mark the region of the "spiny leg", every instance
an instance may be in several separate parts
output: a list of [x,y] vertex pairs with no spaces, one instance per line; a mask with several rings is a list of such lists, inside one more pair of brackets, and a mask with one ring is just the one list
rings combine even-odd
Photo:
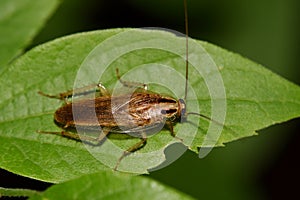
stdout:
[[69,90],[65,92],[54,95],[52,95],[46,94],[40,91],[38,93],[43,96],[49,97],[50,98],[54,98],[62,100],[66,100],[65,101],[69,98],[73,96],[78,96],[87,95],[87,94],[95,92],[95,87],[97,92],[98,90],[102,96],[106,96],[110,95],[110,94],[106,88],[100,83],[96,84],[93,84],[79,88],[71,90]]
[[165,125],[168,127],[171,133],[171,136],[181,141],[182,143],[183,141],[183,139],[176,136],[175,131],[174,133],[173,125],[170,121],[166,121]]
[[97,142],[97,144],[99,144],[106,139],[107,135],[110,133],[111,129],[112,128],[107,127],[103,127],[102,130],[102,131],[99,135],[96,140]]
[[72,133],[64,130],[59,132],[51,131],[42,131],[38,130],[37,132],[39,133],[48,134],[52,134],[62,136],[71,139],[79,141],[87,142],[91,144],[97,145],[101,143],[106,137],[109,133],[110,132],[110,128],[105,128],[105,126],[102,130],[102,131],[97,138],[85,135],[81,135],[77,133]]
[[48,134],[58,135],[61,136],[69,138],[74,140],[81,141],[80,136],[78,134],[72,133],[65,131],[56,131],[58,132],[52,131],[45,131],[37,130],[37,133]]
[[143,133],[142,136],[141,141],[137,143],[131,147],[129,148],[125,151],[124,151],[122,155],[118,160],[115,167],[114,168],[115,172],[116,171],[122,159],[129,155],[130,154],[142,148],[146,145],[147,139],[146,134]]
[[118,68],[116,68],[116,75],[119,81],[124,87],[135,88],[141,88],[145,90],[147,90],[147,86],[148,88],[147,84],[136,82],[123,81],[120,76]]

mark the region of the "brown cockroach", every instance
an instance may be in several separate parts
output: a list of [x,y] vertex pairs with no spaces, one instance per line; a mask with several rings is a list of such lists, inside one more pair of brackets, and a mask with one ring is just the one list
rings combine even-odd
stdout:
[[[185,14],[186,46],[186,72],[185,95],[184,99],[176,99],[172,97],[159,94],[147,90],[147,86],[143,84],[123,81],[120,77],[117,68],[116,72],[118,80],[126,87],[138,87],[139,89],[130,94],[125,94],[116,96],[112,96],[105,88],[102,84],[93,85],[54,95],[50,95],[39,92],[43,96],[65,100],[66,102],[63,106],[56,110],[54,117],[55,123],[63,130],[59,132],[38,131],[41,133],[47,133],[60,135],[68,138],[90,142],[101,143],[106,136],[110,133],[136,134],[142,140],[126,150],[119,159],[114,169],[116,170],[122,159],[129,154],[136,151],[144,146],[147,140],[147,133],[150,132],[160,126],[166,126],[170,131],[172,136],[176,137],[172,127],[177,123],[185,121],[187,115],[192,114],[211,120],[210,118],[198,113],[186,112],[186,102],[188,82],[188,33],[187,10],[186,0],[184,0]],[[101,95],[91,99],[85,99],[69,102],[66,100],[74,95],[82,95],[94,91],[95,86]],[[70,129],[78,129],[88,131],[92,131],[99,130],[99,125],[103,132],[96,138],[69,132]],[[76,120],[74,120],[73,112],[76,108]],[[97,120],[91,117],[96,114]]]
[[[185,101],[182,99],[177,100],[171,97],[148,91],[143,88],[139,89],[131,94],[126,94],[115,96],[111,96],[101,83],[100,83],[95,86],[100,90],[101,96],[90,99],[83,99],[72,102],[67,102],[54,113],[54,121],[64,131],[56,132],[38,131],[41,133],[47,133],[60,135],[71,139],[80,140],[94,144],[98,144],[102,142],[105,137],[110,133],[121,133],[138,136],[142,140],[133,146],[127,149],[119,159],[114,169],[116,170],[121,160],[129,154],[141,148],[146,144],[147,138],[147,133],[152,132],[163,126],[167,127],[170,131],[172,136],[176,137],[173,128],[174,124],[182,121],[186,115],[186,108]],[[39,92],[43,96],[65,100],[73,95],[71,94],[80,95],[83,93],[87,93],[86,87],[74,91],[70,91],[56,95],[50,95]],[[79,135],[68,131],[70,130],[78,130],[91,131],[91,132],[99,130],[99,125],[103,131],[97,138],[83,135]],[[136,85],[135,83],[127,82],[121,80],[117,70],[117,75],[121,83],[127,87],[131,87],[131,84]],[[76,119],[73,118],[74,108],[76,111]],[[93,119],[96,113],[97,120]]]

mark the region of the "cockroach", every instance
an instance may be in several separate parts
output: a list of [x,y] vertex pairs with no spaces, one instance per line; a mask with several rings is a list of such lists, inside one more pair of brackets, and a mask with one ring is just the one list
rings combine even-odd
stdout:
[[[116,170],[124,157],[138,150],[146,145],[148,132],[162,125],[169,129],[172,136],[176,137],[173,128],[176,123],[185,121],[188,115],[197,115],[206,119],[213,120],[208,117],[199,113],[186,112],[186,102],[188,86],[188,22],[187,5],[186,0],[184,0],[185,20],[186,42],[186,71],[185,94],[184,99],[176,99],[172,97],[163,95],[147,90],[147,85],[131,82],[122,81],[117,68],[116,71],[117,78],[124,87],[136,87],[139,89],[132,93],[113,96],[107,90],[101,83],[69,91],[55,95],[49,95],[39,91],[39,94],[47,97],[60,99],[65,101],[64,105],[56,110],[54,114],[54,122],[63,130],[60,132],[37,131],[41,133],[47,133],[60,135],[69,138],[89,142],[93,142],[97,144],[101,143],[107,135],[112,133],[137,134],[141,140],[137,143],[123,152],[122,156],[118,160],[114,169]],[[91,99],[85,99],[69,102],[66,100],[75,95],[85,95],[96,88],[101,95]],[[103,132],[96,138],[69,132],[70,129],[78,129],[86,131],[92,131],[99,130],[99,125]],[[76,116],[76,120],[74,120],[73,111],[74,107],[77,111]],[[97,120],[91,117],[96,114]]]

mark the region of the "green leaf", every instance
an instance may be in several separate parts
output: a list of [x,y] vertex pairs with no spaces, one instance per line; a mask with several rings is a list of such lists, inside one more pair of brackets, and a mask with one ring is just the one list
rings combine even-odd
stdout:
[[185,194],[168,187],[158,182],[145,177],[132,176],[116,174],[109,173],[105,172],[93,174],[83,176],[73,180],[52,186],[49,188],[39,196],[37,195],[29,199],[31,200],[36,199],[47,199],[52,200],[59,199],[80,199],[84,200],[99,199],[167,199],[193,199]]
[[55,9],[58,6],[59,0],[1,0],[0,3],[0,66],[3,71],[3,67],[9,63],[12,59],[22,52],[22,51],[31,41],[35,35],[43,25],[47,19]]
[[[223,145],[223,144],[234,140],[253,135],[257,135],[256,131],[257,131],[272,125],[287,121],[300,116],[300,87],[275,74],[262,66],[239,55],[228,51],[211,44],[204,42],[202,44],[214,61],[220,70],[226,91],[226,99],[227,105],[225,125],[221,136],[218,141],[217,145]],[[193,143],[192,149],[196,152],[196,148],[201,141],[201,139],[197,137]],[[204,104],[205,100],[205,95],[201,94],[200,103]],[[209,113],[204,105],[203,109],[204,114]],[[209,99],[209,95],[206,98]]]
[[[111,135],[110,139],[98,146],[94,146],[59,136],[55,135],[37,133],[37,130],[50,131],[61,131],[53,122],[53,113],[64,103],[58,100],[47,98],[36,93],[40,90],[48,94],[55,94],[101,81],[112,92],[115,86],[119,87],[114,69],[119,68],[122,79],[137,82],[148,83],[149,90],[171,95],[177,98],[184,98],[185,66],[185,39],[163,31],[122,29],[113,29],[72,35],[67,37],[61,38],[37,47],[33,49],[20,58],[4,73],[0,75],[1,92],[0,109],[2,114],[0,118],[0,167],[21,175],[50,182],[60,182],[74,178],[84,174],[110,169],[115,166],[123,151],[135,144],[140,139]],[[300,88],[257,64],[238,55],[202,41],[189,40],[189,55],[190,67],[189,86],[187,101],[187,112],[198,112],[212,118],[214,122],[192,115],[188,115],[188,122],[175,124],[174,131],[177,137],[183,139],[184,144],[197,153],[199,147],[221,146],[227,142],[254,135],[256,130],[300,116]],[[148,168],[154,168],[163,162],[167,162],[164,153],[169,145],[180,142],[180,140],[172,137],[169,130],[163,130],[148,139],[146,146],[135,153],[124,158],[120,164],[118,170],[133,173],[147,173]],[[186,150],[180,146],[178,152],[173,152],[166,157],[175,159]]]

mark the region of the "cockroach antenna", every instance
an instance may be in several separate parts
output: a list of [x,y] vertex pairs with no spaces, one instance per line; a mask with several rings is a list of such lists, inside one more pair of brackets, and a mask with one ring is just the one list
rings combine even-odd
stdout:
[[[186,69],[185,82],[185,93],[184,98],[185,106],[187,109],[187,102],[188,86],[189,64],[189,56],[188,58],[189,50],[189,34],[188,29],[189,31],[188,20],[188,11],[187,0],[184,0],[184,15],[185,31],[186,47],[185,45],[186,50],[185,55],[186,53],[185,64]],[[223,127],[225,125],[207,116],[200,113],[190,112],[186,112],[185,115],[186,118],[189,115],[195,115],[211,121],[214,123],[219,125]]]
[[188,82],[188,67],[189,63],[188,62],[188,36],[189,38],[188,33],[188,13],[187,4],[187,0],[184,0],[184,8],[185,18],[184,16],[185,20],[184,19],[185,23],[185,27],[186,43],[186,77],[185,82],[186,80],[185,85],[185,93],[184,100],[186,104],[187,100],[186,102],[187,98]]

